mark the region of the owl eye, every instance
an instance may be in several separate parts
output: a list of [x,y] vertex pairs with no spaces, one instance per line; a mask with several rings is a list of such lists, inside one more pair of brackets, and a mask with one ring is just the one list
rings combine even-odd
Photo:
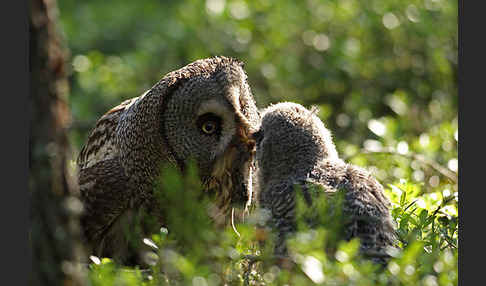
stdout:
[[203,132],[201,133],[208,135],[219,134],[221,131],[221,118],[211,113],[207,113],[200,116],[197,121],[198,128]]
[[215,132],[216,128],[216,126],[215,122],[211,121],[206,121],[208,122],[203,123],[202,127],[201,125],[201,130],[205,133],[207,134],[211,134]]

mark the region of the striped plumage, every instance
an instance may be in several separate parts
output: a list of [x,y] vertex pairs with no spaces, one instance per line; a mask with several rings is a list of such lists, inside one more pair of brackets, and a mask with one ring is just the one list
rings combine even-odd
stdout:
[[[375,261],[384,262],[389,248],[396,245],[394,225],[389,211],[390,203],[384,194],[383,186],[366,170],[344,162],[339,158],[330,133],[314,112],[294,103],[280,103],[271,106],[262,111],[261,129],[255,136],[257,143],[257,157],[259,189],[259,203],[261,208],[269,210],[271,214],[269,224],[277,231],[276,254],[287,255],[286,238],[296,231],[296,189],[301,189],[308,206],[312,205],[316,199],[328,199],[327,194],[331,195],[337,192],[344,192],[343,213],[347,219],[343,223],[345,239],[359,238],[361,242],[360,250],[362,254],[372,256]],[[322,194],[312,196],[306,191],[313,186],[318,186]]]
[[[196,61],[182,68],[167,74],[155,85],[141,96],[127,100],[110,110],[98,120],[78,158],[80,192],[85,208],[82,223],[85,235],[95,255],[112,257],[121,262],[137,259],[135,250],[141,242],[141,235],[152,233],[166,223],[164,219],[164,212],[169,206],[157,203],[153,194],[153,183],[160,174],[161,164],[171,164],[182,171],[190,158],[196,162],[203,185],[215,195],[217,210],[213,217],[217,223],[226,223],[232,206],[245,206],[251,199],[251,170],[254,142],[249,137],[259,127],[260,119],[241,61],[224,57],[214,57]],[[141,216],[157,222],[152,224],[139,221]],[[135,243],[132,248],[130,241],[133,237]]]
[[121,115],[128,107],[138,99],[138,96],[124,101],[104,114],[97,122],[95,127],[90,134],[77,159],[77,166],[82,169],[90,167],[101,161],[116,158],[119,154],[115,142],[115,130]]

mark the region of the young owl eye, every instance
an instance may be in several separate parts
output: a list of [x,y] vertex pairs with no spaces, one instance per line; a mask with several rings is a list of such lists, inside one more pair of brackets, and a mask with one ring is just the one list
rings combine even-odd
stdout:
[[221,118],[211,113],[207,113],[200,116],[197,121],[198,128],[203,132],[203,134],[209,135],[216,134],[220,133],[221,129]]

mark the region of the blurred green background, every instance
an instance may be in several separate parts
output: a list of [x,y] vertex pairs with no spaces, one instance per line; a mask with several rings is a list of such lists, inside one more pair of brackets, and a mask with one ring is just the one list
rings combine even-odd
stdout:
[[[266,0],[250,1],[236,0],[168,1],[64,0],[58,2],[62,30],[71,53],[70,74],[70,104],[73,120],[69,135],[75,157],[98,118],[109,109],[126,99],[140,95],[168,73],[198,59],[219,55],[235,57],[243,61],[257,104],[261,108],[282,101],[293,101],[308,107],[315,105],[320,107],[320,117],[332,132],[340,155],[348,161],[367,168],[383,184],[392,204],[392,212],[405,253],[390,264],[384,274],[376,274],[358,260],[327,260],[324,253],[316,251],[325,240],[317,239],[297,245],[299,253],[318,257],[326,270],[326,279],[333,285],[382,285],[457,285],[458,125],[457,55],[458,43],[458,13],[457,0],[326,0],[283,1]],[[215,273],[228,272],[241,282],[242,278],[238,255],[247,253],[251,248],[251,227],[238,225],[242,241],[235,242],[235,235],[228,229],[229,240],[197,240],[200,246],[192,245],[189,253],[181,251],[175,264],[186,279],[194,285],[204,277],[214,286]],[[194,233],[205,233],[206,223],[193,224],[193,217],[204,218],[205,208],[191,207],[192,215],[176,213],[188,208],[172,208],[177,218],[187,218],[189,223],[176,223],[171,231],[195,238]],[[95,265],[91,272],[94,285],[115,285],[112,264]],[[276,272],[271,269],[256,273],[271,286]],[[294,285],[304,285],[302,273],[294,271],[290,276]],[[176,204],[188,201],[180,198],[181,191],[176,184],[167,191],[174,190]],[[222,249],[230,249],[231,256],[213,256]],[[161,234],[153,238],[167,253]],[[352,243],[341,245],[340,249],[348,253],[351,248]],[[125,278],[125,285],[140,285]],[[287,275],[278,275],[284,282]],[[145,285],[158,285],[152,281]]]
[[[218,55],[235,57],[245,62],[250,84],[259,107],[282,101],[294,101],[308,107],[315,105],[320,107],[320,117],[332,131],[341,156],[356,164],[367,167],[385,186],[401,179],[421,185],[424,193],[456,197],[455,204],[449,211],[457,215],[457,185],[454,181],[458,172],[457,143],[458,139],[457,108],[457,46],[458,40],[457,1],[447,0],[335,0],[275,1],[269,0],[249,1],[237,0],[169,1],[59,0],[61,26],[71,53],[72,65],[70,103],[73,119],[70,137],[76,154],[96,121],[103,113],[123,100],[140,95],[168,73],[198,59]],[[364,154],[364,151],[387,151],[383,153]]]

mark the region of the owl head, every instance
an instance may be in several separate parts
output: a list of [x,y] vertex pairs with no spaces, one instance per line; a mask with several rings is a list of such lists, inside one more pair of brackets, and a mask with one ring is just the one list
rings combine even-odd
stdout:
[[320,158],[334,159],[338,159],[338,155],[329,130],[324,125],[316,114],[317,109],[309,110],[299,104],[288,102],[284,102],[269,106],[261,112],[262,120],[260,129],[254,136],[257,142],[257,148],[256,155],[260,173],[259,178],[260,182],[264,184],[270,180],[289,179],[295,177],[305,177],[312,169]]
[[180,69],[167,74],[147,92],[132,103],[123,115],[117,127],[117,142],[120,147],[121,161],[126,172],[130,176],[137,174],[137,179],[143,181],[159,175],[160,162],[171,162],[183,171],[189,160],[196,161],[200,176],[207,189],[215,192],[220,204],[227,207],[231,205],[243,205],[251,200],[251,167],[255,144],[251,135],[259,129],[260,117],[252,95],[242,63],[235,59],[223,57],[214,57],[196,61]]

